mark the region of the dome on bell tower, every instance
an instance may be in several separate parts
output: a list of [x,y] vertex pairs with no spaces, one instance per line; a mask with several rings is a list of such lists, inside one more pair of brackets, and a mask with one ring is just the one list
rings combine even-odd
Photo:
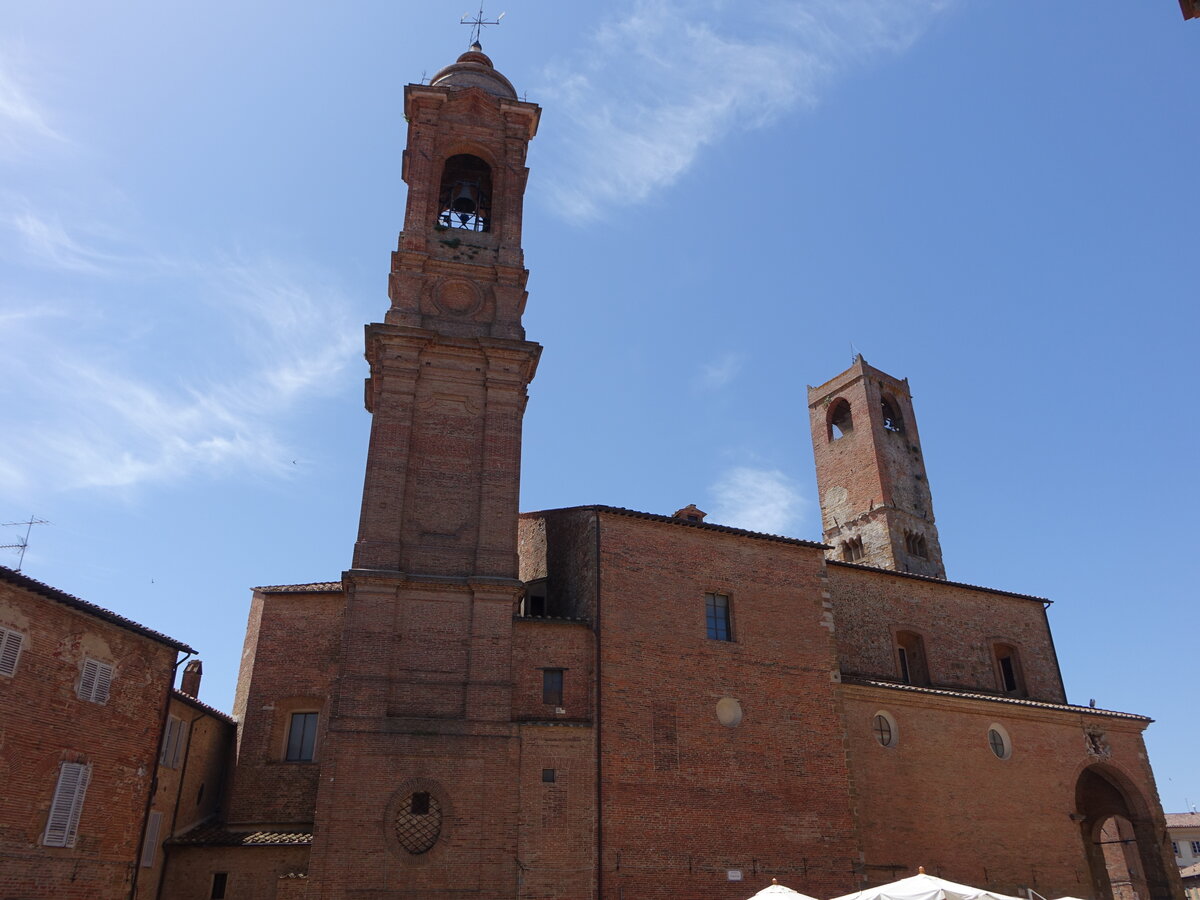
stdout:
[[461,55],[456,62],[440,70],[431,80],[430,86],[458,89],[477,87],[491,94],[510,99],[517,99],[516,91],[507,78],[496,70],[490,58],[482,52],[482,46],[476,41],[468,51]]

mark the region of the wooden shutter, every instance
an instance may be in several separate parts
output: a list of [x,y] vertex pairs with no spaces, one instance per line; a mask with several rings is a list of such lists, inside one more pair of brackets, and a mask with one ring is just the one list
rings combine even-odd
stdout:
[[78,694],[79,698],[100,704],[105,704],[109,697],[111,680],[113,669],[111,665],[88,658],[84,663]]
[[0,675],[10,676],[14,675],[22,647],[23,641],[23,635],[19,632],[13,631],[8,629],[0,628]]
[[159,761],[160,765],[172,768],[176,767],[176,758],[180,727],[183,721],[174,716],[169,716],[167,723]]
[[160,811],[154,811],[149,814],[141,858],[141,867],[148,867],[154,866],[159,845],[159,837],[163,815]]
[[78,824],[91,771],[90,765],[65,762],[61,764],[60,775],[48,818],[43,844],[47,846],[71,847],[75,845]]

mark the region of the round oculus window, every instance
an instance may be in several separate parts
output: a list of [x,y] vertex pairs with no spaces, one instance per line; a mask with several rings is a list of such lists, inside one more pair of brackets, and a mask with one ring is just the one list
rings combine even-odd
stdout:
[[1011,741],[1006,732],[1003,728],[997,725],[994,725],[989,728],[988,735],[988,743],[990,748],[995,756],[1000,759],[1006,759],[1010,757],[1012,750]]
[[894,747],[898,740],[898,728],[894,719],[890,714],[881,711],[872,718],[872,731],[879,744],[884,747]]

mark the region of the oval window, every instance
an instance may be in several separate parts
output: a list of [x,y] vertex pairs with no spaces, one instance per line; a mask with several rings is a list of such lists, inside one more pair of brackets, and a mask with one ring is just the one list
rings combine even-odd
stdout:
[[872,719],[872,731],[880,745],[884,747],[894,747],[898,741],[898,727],[893,717],[888,712],[880,711]]
[[405,797],[401,803],[395,818],[395,832],[400,845],[407,851],[415,855],[420,855],[430,850],[436,843],[440,834],[442,821],[441,804],[433,794],[423,791],[415,791]]
[[997,724],[993,724],[989,729],[988,734],[988,741],[990,748],[995,756],[1000,759],[1006,759],[1010,757],[1012,752],[1012,747],[1011,740],[1003,727]]

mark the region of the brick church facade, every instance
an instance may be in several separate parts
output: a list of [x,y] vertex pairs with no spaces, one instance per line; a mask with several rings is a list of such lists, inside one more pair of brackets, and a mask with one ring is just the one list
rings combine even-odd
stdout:
[[[649,898],[745,898],[774,879],[822,898],[925,870],[1010,894],[1029,887],[1046,896],[1176,898],[1182,895],[1143,739],[1147,717],[1068,704],[1042,598],[947,581],[909,386],[862,360],[808,393],[824,530],[819,543],[710,524],[694,505],[669,516],[600,506],[518,512],[522,416],[541,347],[527,340],[520,322],[526,299],[521,233],[526,151],[540,117],[476,46],[430,80],[405,90],[407,207],[383,322],[368,326],[366,404],[373,417],[354,566],[335,582],[255,588],[233,712],[237,727],[218,813],[163,833],[160,897],[337,900],[447,897],[642,900]],[[224,753],[215,737],[205,764]]]

